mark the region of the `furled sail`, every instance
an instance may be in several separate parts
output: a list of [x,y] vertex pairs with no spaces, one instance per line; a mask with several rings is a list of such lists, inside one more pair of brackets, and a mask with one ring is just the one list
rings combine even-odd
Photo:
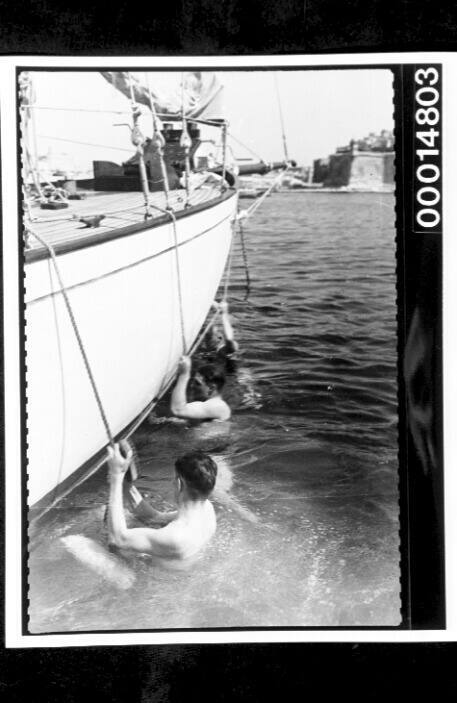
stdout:
[[[184,107],[184,115],[188,118],[217,119],[223,117],[221,101],[222,86],[214,72],[196,72],[173,73],[168,74],[149,72],[149,82],[155,109],[159,117],[168,117],[172,119],[179,119],[182,115]],[[148,83],[144,73],[134,72],[101,72],[102,76],[117,89],[130,99],[133,93],[134,101],[150,107],[150,101]]]

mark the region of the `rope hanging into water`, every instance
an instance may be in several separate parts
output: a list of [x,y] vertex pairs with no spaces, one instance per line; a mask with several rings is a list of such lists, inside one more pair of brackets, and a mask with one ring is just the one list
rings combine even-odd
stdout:
[[78,344],[99,411],[108,439],[110,445],[114,447],[114,440],[101,399],[89,361],[74,314],[65,286],[63,282],[53,246],[49,244],[32,229],[27,226],[28,232],[38,240],[48,251],[52,260],[61,291]]
[[194,343],[189,351],[189,356],[193,355],[197,350],[201,344],[209,330],[214,324],[216,320],[219,315],[219,311],[217,309],[213,314],[206,325],[201,333]]
[[244,229],[241,221],[239,221],[239,228],[241,247],[244,266],[246,279],[246,300],[248,296],[250,291],[250,279],[249,266],[247,256],[244,233]]
[[[284,176],[290,168],[288,165],[278,176],[263,195],[256,199],[254,203],[246,210],[240,212],[237,219],[240,236],[241,247],[246,279],[246,300],[249,294],[251,282],[244,234],[243,221],[248,220],[255,212],[276,186],[280,183]],[[228,282],[226,280],[226,287],[224,295],[225,300]]]
[[232,229],[228,258],[224,285],[224,289],[223,300],[227,300],[228,288],[230,279],[232,262],[233,250],[233,244],[235,233],[235,229],[233,224]]
[[[220,313],[220,311],[216,310],[211,317],[192,346],[189,352],[190,356],[196,352],[210,329],[214,324]],[[236,233],[233,226],[231,237],[229,253],[225,270],[225,279],[223,300],[226,300],[231,271],[232,257],[233,241]]]

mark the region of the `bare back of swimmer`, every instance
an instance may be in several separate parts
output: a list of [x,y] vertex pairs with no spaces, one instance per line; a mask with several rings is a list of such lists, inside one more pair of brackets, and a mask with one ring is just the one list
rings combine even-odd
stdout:
[[210,456],[201,452],[191,452],[179,458],[175,464],[174,485],[177,510],[165,514],[149,506],[152,515],[166,525],[157,529],[147,527],[127,528],[123,504],[123,481],[133,456],[132,451],[127,444],[122,444],[123,453],[118,445],[108,449],[109,482],[110,486],[108,517],[109,540],[111,544],[123,549],[127,549],[164,558],[184,559],[194,555],[205,546],[214,534],[216,529],[216,519],[214,509],[208,498],[216,484],[217,466]]

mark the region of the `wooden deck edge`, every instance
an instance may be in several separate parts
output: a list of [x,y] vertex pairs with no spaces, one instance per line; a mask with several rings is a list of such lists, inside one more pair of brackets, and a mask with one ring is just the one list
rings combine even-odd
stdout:
[[[72,237],[65,241],[59,242],[53,246],[56,255],[61,255],[93,246],[119,238],[129,236],[142,231],[156,228],[171,221],[171,217],[165,214],[151,220],[147,220],[111,230],[88,234],[82,236],[76,240]],[[176,220],[182,219],[211,208],[218,204],[227,200],[235,196],[236,190],[231,187],[217,197],[182,210],[174,212]],[[25,264],[33,263],[37,261],[49,258],[50,254],[46,248],[42,247],[38,249],[26,250],[24,253]]]

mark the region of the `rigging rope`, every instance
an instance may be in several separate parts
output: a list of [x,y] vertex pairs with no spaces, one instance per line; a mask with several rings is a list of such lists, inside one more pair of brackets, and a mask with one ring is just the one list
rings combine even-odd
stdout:
[[226,300],[227,298],[228,289],[231,272],[232,259],[233,251],[233,244],[235,233],[235,229],[233,224],[232,226],[232,231],[231,235],[229,252],[225,279],[223,300]]
[[40,202],[44,202],[45,200],[41,186],[39,176],[35,167],[33,163],[29,149],[27,138],[23,138],[23,160],[28,168],[28,172],[31,177],[39,198]]
[[190,193],[190,150],[192,146],[192,141],[188,132],[185,114],[184,95],[184,73],[181,73],[181,80],[182,124],[182,129],[180,141],[180,147],[184,149],[185,167],[185,186],[186,196],[185,207],[189,207]]
[[126,110],[118,110],[96,109],[79,108],[67,107],[56,107],[36,105],[31,105],[30,108],[34,110],[62,111],[69,112],[91,113],[110,114],[123,114],[127,115],[131,113]]
[[[172,224],[176,265],[181,337],[183,354],[194,354],[219,315],[219,309],[212,315],[202,331],[189,350],[186,343],[181,273],[176,217],[169,205],[168,178],[163,151],[165,143],[159,127],[159,123],[147,75],[147,81],[153,125],[152,141],[158,152],[163,178],[167,208],[163,209],[149,202],[149,190],[144,159],[143,142],[137,126],[138,115],[135,110],[135,99],[132,81],[129,73],[131,104],[134,126],[132,132],[132,141],[136,147],[140,162],[145,209],[148,215],[150,207],[169,216]],[[105,430],[110,446],[114,445],[113,435],[102,402],[67,292],[62,279],[54,248],[32,229],[26,225],[26,231],[37,239],[40,244],[47,249],[51,258],[64,301]],[[212,123],[222,129],[223,169],[223,180],[225,175],[228,144],[227,135],[261,160],[256,153],[228,132],[226,121],[222,123]],[[182,133],[183,141],[182,145],[186,150],[186,205],[189,200],[189,172],[188,168],[189,152],[187,122],[184,112],[184,97],[182,92]],[[227,298],[232,266],[234,243],[236,232],[233,222],[228,257],[226,265],[223,300]],[[244,214],[244,218],[250,218],[288,170],[288,165],[268,189]],[[131,153],[129,149],[54,137],[38,136],[42,138],[100,148],[107,148]],[[250,281],[242,222],[240,217],[238,221],[248,292],[250,285]],[[285,156],[288,163],[288,153],[278,86],[276,82]],[[124,111],[90,110],[74,109],[78,112],[110,112],[116,114],[125,114]],[[209,121],[189,118],[189,122],[213,124]],[[40,106],[35,109],[53,109]],[[116,212],[126,212],[126,207]],[[24,198],[25,203],[29,206],[28,199]],[[27,149],[29,159],[31,162],[31,155]],[[64,110],[68,108],[54,108]],[[133,133],[138,130],[138,135]]]
[[[28,123],[31,128],[32,135],[31,136],[31,146],[29,140],[27,140],[29,146],[29,150],[32,149],[33,164],[34,170],[39,183],[41,182],[39,166],[38,152],[37,137],[35,117],[31,111],[30,116]],[[40,196],[42,196],[40,189],[39,191]]]
[[221,188],[221,192],[223,192],[225,188],[225,183],[227,164],[227,124],[224,120],[222,131],[222,144],[223,156],[222,173]]
[[162,176],[167,209],[169,207],[169,186],[168,175],[164,158],[165,139],[160,129],[160,126],[156,111],[149,80],[149,73],[146,72],[145,75],[149,98],[152,120],[152,136],[151,141],[152,145],[156,150],[159,156],[160,165]]
[[286,173],[290,170],[290,166],[287,166],[278,176],[272,183],[265,193],[264,193],[258,198],[254,202],[245,212],[243,219],[247,219],[252,216],[257,209],[264,200],[269,196],[272,191],[281,181]]
[[278,102],[279,111],[282,134],[282,137],[284,150],[284,154],[286,163],[288,163],[289,159],[287,145],[282,109],[281,100],[279,90],[279,86],[278,82],[277,73],[274,73],[275,84]]
[[205,327],[197,339],[193,344],[189,352],[189,356],[195,353],[204,339],[209,330],[214,324],[219,314],[219,310],[215,311]]
[[174,213],[171,209],[164,209],[154,204],[149,205],[154,209],[167,215],[171,218],[172,222],[174,242],[174,247],[176,264],[177,278],[177,284],[180,319],[181,336],[182,344],[183,354],[187,354],[187,346],[185,334],[184,315],[184,310],[182,293],[181,276],[178,239],[177,232],[176,217]]
[[[190,356],[195,353],[201,344],[209,330],[214,324],[220,313],[218,308],[213,314],[196,340],[193,344],[189,352]],[[231,237],[229,253],[225,269],[225,279],[223,300],[226,300],[231,271],[233,242],[236,233],[233,226]]]
[[114,447],[114,440],[93,374],[89,361],[80,333],[70,301],[64,284],[61,275],[55,252],[52,246],[41,237],[30,227],[26,226],[27,231],[38,240],[48,251],[52,260],[56,274],[67,310],[77,341],[83,360],[95,398],[98,408],[108,439],[110,445]]
[[128,74],[131,98],[131,114],[132,118],[131,139],[132,145],[135,147],[138,158],[138,163],[145,208],[144,217],[145,220],[151,216],[149,206],[149,186],[144,156],[144,147],[145,139],[138,124],[141,111],[135,102],[134,95],[132,77],[129,71]]
[[[242,217],[237,218],[240,235],[241,246],[246,278],[246,291],[248,296],[250,289],[250,278],[244,234],[244,229],[242,224],[242,220],[247,219],[251,216],[273,189],[282,179],[290,167],[288,165],[273,182],[265,193],[255,201],[254,205],[244,212]],[[236,233],[235,222],[233,224],[228,257],[225,272],[225,277],[223,295],[223,300],[227,300],[228,291],[231,273],[233,256],[233,246]],[[209,330],[214,324],[219,314],[218,309],[211,317],[197,339],[193,344],[188,353],[190,355],[194,354],[202,342]],[[181,322],[183,326],[183,316],[182,303],[180,300],[180,306]]]
[[180,258],[179,260],[178,242],[176,222],[176,218],[173,212],[170,209],[169,213],[172,218],[175,247],[174,246],[176,261],[178,297],[180,314],[180,321],[182,344],[183,354],[187,354],[187,347],[185,333],[183,303],[181,281]]
[[[31,221],[38,224],[71,221],[77,220],[81,215],[88,216],[100,212],[100,208],[97,210],[81,213],[76,213],[69,215],[59,217],[45,218],[38,218],[32,217]],[[109,210],[103,209],[103,214],[112,216],[116,219],[124,219],[130,222],[132,221],[126,218],[118,217],[119,213],[124,213],[132,211],[132,212],[140,210],[144,205],[139,205],[130,207],[126,207],[118,210]]]
[[[240,236],[241,247],[246,279],[246,300],[250,291],[250,283],[251,285],[245,242],[243,223],[244,220],[248,220],[254,213],[262,203],[270,194],[275,187],[279,183],[290,168],[288,165],[271,184],[264,194],[255,200],[255,201],[247,210],[239,212],[237,219]],[[228,284],[227,280],[225,289],[224,298],[225,300]]]
[[[84,108],[64,107],[53,107],[49,106],[29,105],[30,109],[35,110],[61,111],[68,112],[74,112],[100,114],[128,115],[131,113],[126,110],[91,109]],[[195,118],[188,116],[186,116],[187,121],[189,121],[215,127],[221,127],[220,121],[216,119],[209,119]],[[157,117],[166,119],[170,121],[177,121],[177,115],[175,114],[160,112],[155,111]]]
[[[140,210],[144,205],[140,204],[139,205],[112,210],[108,210],[104,208],[99,208],[93,211],[76,213],[69,215],[58,216],[50,218],[38,218],[32,215],[29,219],[34,223],[51,223],[78,220],[81,214],[82,215],[86,216],[97,213],[102,209],[104,216],[114,216],[116,219],[127,219],[122,217],[118,218],[115,217],[120,213],[133,212]],[[174,195],[170,196],[177,202],[182,202],[182,197],[181,190],[177,190]],[[169,210],[162,209],[151,202],[148,204],[151,208],[156,209],[166,215],[169,215]]]
[[114,150],[127,152],[131,155],[132,151],[131,149],[100,144],[86,142],[46,135],[38,134],[40,135],[36,135],[42,139],[46,139],[70,143],[80,145],[99,148],[104,148]]
[[241,219],[239,223],[240,240],[241,244],[242,253],[246,279],[246,300],[250,291],[250,278],[246,247],[245,245],[244,230]]
[[249,152],[254,156],[259,159],[259,161],[263,162],[263,158],[240,140],[234,136],[231,132],[227,132],[228,136]]

